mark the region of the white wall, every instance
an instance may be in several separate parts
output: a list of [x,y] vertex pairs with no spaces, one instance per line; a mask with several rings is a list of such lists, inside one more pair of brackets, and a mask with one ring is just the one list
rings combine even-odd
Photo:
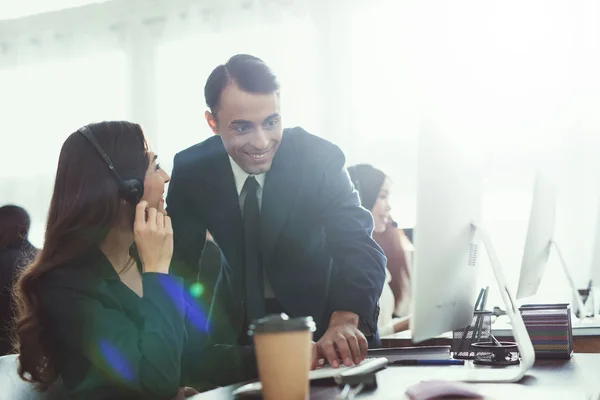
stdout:
[[[40,246],[58,150],[65,137],[79,126],[95,119],[129,118],[142,122],[167,171],[175,152],[210,135],[204,121],[203,84],[210,70],[236,52],[251,52],[265,59],[282,78],[285,124],[300,125],[343,146],[349,163],[370,162],[387,172],[394,182],[394,216],[403,227],[415,224],[416,152],[420,115],[430,106],[468,120],[486,158],[484,205],[484,218],[509,277],[516,284],[527,224],[535,167],[548,164],[558,171],[559,202],[557,235],[579,285],[587,283],[597,203],[599,124],[597,109],[600,104],[598,9],[597,1],[401,1],[347,2],[307,0],[239,2],[118,0],[0,24],[0,109],[7,110],[0,119],[1,150],[0,201],[24,204],[34,216],[33,241]],[[551,258],[540,294],[557,298],[567,292],[555,256]],[[482,274],[482,284],[492,278],[488,272]]]

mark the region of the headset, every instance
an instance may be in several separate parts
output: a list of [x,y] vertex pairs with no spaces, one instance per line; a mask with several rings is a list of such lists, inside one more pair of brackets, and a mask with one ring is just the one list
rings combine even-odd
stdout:
[[108,156],[96,140],[91,129],[87,126],[78,129],[78,132],[89,141],[106,164],[117,183],[119,187],[119,193],[121,197],[131,204],[136,205],[141,199],[143,195],[143,185],[138,179],[133,179],[123,180],[117,172]]

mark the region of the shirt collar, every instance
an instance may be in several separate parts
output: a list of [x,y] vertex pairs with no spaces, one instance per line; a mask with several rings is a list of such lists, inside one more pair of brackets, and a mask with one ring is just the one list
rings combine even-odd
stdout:
[[[247,178],[251,175],[244,171],[229,155],[229,158],[234,178],[238,195],[238,197],[241,193]],[[262,173],[263,174],[253,175],[257,181],[260,187],[263,188],[266,174]]]

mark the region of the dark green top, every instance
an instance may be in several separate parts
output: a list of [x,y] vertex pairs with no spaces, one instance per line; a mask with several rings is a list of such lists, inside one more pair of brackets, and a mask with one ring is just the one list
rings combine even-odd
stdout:
[[[232,346],[214,346],[209,343],[205,313],[183,289],[181,279],[175,276],[157,273],[142,273],[144,296],[141,298],[122,283],[113,267],[101,251],[96,251],[53,269],[42,277],[40,284],[44,311],[45,337],[56,351],[55,360],[64,385],[72,399],[169,399],[176,395],[179,387],[203,381],[225,384],[249,378],[244,372],[244,364],[254,364],[249,349]],[[215,364],[215,358],[222,361]]]

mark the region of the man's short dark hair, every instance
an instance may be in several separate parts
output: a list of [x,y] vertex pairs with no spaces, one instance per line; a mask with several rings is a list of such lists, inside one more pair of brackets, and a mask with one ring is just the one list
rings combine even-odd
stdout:
[[241,90],[251,93],[269,94],[278,91],[280,88],[277,78],[270,68],[260,59],[254,56],[245,54],[238,54],[230,58],[226,63],[215,68],[209,76],[206,83],[204,90],[206,104],[214,116],[218,110],[221,94],[228,84],[235,83]]

